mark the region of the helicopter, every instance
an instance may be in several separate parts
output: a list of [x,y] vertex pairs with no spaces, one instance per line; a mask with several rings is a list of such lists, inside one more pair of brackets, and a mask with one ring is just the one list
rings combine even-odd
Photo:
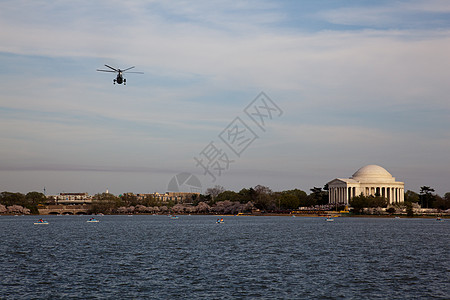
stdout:
[[[105,66],[112,70],[105,70],[97,69],[97,71],[106,72],[118,73],[116,78],[114,79],[113,80],[113,84],[116,84],[116,81],[118,84],[122,84],[126,85],[126,80],[123,76],[123,73],[131,69],[135,68],[135,66],[133,66],[123,70],[114,68],[110,66],[105,64]],[[144,74],[143,72],[127,72],[129,73]]]

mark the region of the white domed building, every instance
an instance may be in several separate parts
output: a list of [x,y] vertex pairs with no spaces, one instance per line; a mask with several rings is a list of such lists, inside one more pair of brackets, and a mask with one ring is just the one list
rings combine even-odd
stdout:
[[348,205],[350,199],[361,194],[365,196],[378,195],[387,199],[389,204],[395,203],[404,202],[404,182],[395,181],[395,178],[387,170],[380,166],[376,165],[368,165],[361,168],[353,174],[353,176],[349,178],[337,178],[329,182],[328,181],[329,201],[330,204],[337,204]]

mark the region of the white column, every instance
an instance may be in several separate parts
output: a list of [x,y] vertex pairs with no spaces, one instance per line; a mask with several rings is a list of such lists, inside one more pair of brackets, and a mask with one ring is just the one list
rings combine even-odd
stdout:
[[392,204],[392,187],[390,187],[392,186],[388,187],[388,195],[389,203]]
[[348,189],[349,189],[347,185],[345,188],[345,195],[346,197],[344,201],[344,204],[348,204],[349,198],[349,193]]

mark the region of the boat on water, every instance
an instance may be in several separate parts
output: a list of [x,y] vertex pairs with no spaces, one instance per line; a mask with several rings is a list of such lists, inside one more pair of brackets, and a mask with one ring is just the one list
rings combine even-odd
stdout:
[[224,223],[223,217],[222,219],[217,219],[216,223]]
[[87,222],[92,223],[97,223],[100,221],[94,218],[89,218],[91,219],[87,220]]
[[173,215],[172,217],[171,215],[171,219],[178,219],[178,216]]
[[333,222],[334,220],[335,219],[330,216],[329,215],[326,219],[327,222]]
[[441,217],[438,217],[437,216],[436,221],[440,221],[440,222],[444,221]]
[[40,219],[36,222],[34,222],[35,225],[39,225],[44,224],[48,225],[49,223],[49,222],[42,219]]

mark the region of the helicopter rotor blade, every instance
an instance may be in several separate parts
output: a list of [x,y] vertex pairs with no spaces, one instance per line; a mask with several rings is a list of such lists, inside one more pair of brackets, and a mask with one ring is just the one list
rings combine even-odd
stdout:
[[126,72],[129,73],[141,74],[145,74],[142,72],[136,72],[132,71],[130,72]]
[[116,71],[108,70],[103,70],[97,69],[97,71],[106,72],[116,73]]
[[115,72],[119,72],[120,70],[121,69],[117,69],[105,64],[105,66],[115,71]]
[[124,72],[133,68],[135,68],[135,66],[131,66],[133,67],[130,67],[126,69],[122,70],[122,72]]

